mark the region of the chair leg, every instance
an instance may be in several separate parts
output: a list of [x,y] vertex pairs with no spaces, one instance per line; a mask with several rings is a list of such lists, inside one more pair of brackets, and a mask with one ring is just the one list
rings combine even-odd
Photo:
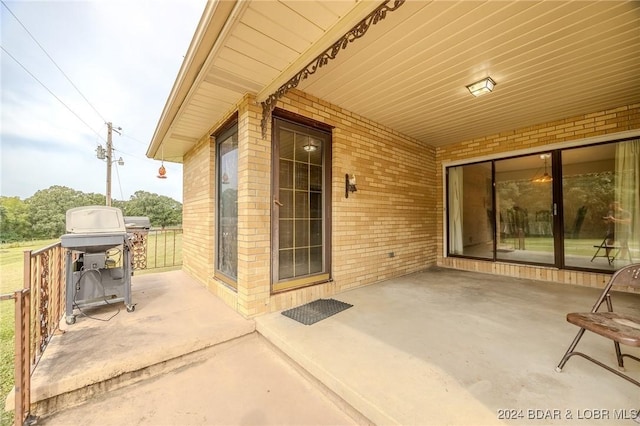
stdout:
[[598,258],[599,251],[600,251],[602,247],[602,243],[597,249],[590,262],[594,262],[593,261],[597,256]]
[[564,366],[568,360],[573,354],[573,352],[578,343],[582,337],[586,329],[582,328],[581,328],[558,365],[556,368],[556,372],[561,372]]
[[625,371],[623,357],[621,351],[619,342],[615,341],[614,340],[614,345],[617,359],[618,363],[618,369],[621,371]]

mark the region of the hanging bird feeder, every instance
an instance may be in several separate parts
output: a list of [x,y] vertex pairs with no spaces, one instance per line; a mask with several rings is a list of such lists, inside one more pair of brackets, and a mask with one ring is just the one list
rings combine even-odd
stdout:
[[163,164],[162,164],[159,169],[158,171],[158,175],[157,177],[161,179],[165,179],[167,178],[166,174],[166,170]]
[[166,174],[166,170],[164,166],[164,147],[162,147],[162,162],[160,167],[158,170],[158,174],[157,178],[164,179],[168,178],[167,177]]

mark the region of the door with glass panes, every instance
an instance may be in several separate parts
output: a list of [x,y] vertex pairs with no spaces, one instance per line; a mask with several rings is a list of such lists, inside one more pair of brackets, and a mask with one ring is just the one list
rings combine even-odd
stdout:
[[313,284],[328,280],[330,272],[330,206],[330,133],[283,119],[274,118],[273,175],[272,244],[272,291],[281,291]]

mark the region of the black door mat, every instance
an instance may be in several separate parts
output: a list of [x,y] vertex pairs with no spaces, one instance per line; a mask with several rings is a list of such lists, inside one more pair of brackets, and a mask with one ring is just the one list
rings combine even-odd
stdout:
[[353,305],[333,299],[320,299],[282,312],[282,315],[286,316],[305,325],[310,325],[329,317],[353,306]]

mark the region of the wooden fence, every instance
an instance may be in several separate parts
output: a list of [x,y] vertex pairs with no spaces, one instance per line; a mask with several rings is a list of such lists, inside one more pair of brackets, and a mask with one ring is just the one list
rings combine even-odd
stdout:
[[23,288],[3,297],[3,299],[13,299],[15,306],[15,353],[14,370],[15,392],[15,406],[14,421],[16,426],[22,426],[28,421],[30,410],[30,378],[47,345],[58,328],[60,320],[64,311],[65,291],[65,282],[64,253],[60,241],[44,248],[34,251],[28,250],[24,252],[24,265]]
[[[65,311],[66,278],[65,273],[65,252],[60,241],[36,251],[28,250],[24,252],[24,281],[23,288],[11,294],[2,295],[2,300],[13,299],[15,305],[15,426],[22,426],[30,422],[30,378],[47,345],[58,328]],[[182,264],[181,243],[182,229],[171,229],[159,231],[136,232],[132,241],[132,260],[134,269],[138,270],[178,266]]]

